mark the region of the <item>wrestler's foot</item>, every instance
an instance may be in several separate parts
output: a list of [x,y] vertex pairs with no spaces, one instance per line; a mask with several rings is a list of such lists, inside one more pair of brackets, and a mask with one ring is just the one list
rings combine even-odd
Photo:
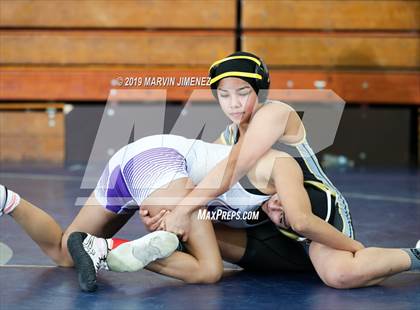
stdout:
[[106,262],[106,257],[109,251],[106,240],[92,236],[92,235],[81,232],[73,232],[69,237],[67,243],[68,250],[74,262],[78,275],[79,285],[83,291],[92,292],[97,289],[96,278],[97,272],[101,269],[108,269]]
[[165,258],[171,255],[178,248],[179,240],[175,234],[164,231],[155,231],[140,238],[129,242],[127,242],[110,251],[106,259],[110,270],[120,272],[132,272],[140,270],[155,260]]

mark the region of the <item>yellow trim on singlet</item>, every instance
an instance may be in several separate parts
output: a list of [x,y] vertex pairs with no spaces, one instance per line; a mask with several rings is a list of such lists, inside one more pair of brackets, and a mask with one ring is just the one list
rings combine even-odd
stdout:
[[[231,143],[229,143],[231,140],[231,133],[230,126],[232,125],[228,125],[225,129],[225,130],[222,131],[220,135],[220,139],[222,143],[222,144],[227,145],[231,145]],[[226,132],[229,131],[228,133]]]
[[[320,181],[322,181],[318,178],[317,178],[317,174],[312,170],[306,159],[307,158],[306,156],[302,156],[306,154],[302,154],[301,150],[299,148],[300,145],[303,145],[301,144],[297,146],[296,147],[296,148],[304,162],[305,162],[306,167],[312,175],[316,178]],[[308,158],[311,158],[312,157],[311,154],[307,154],[310,156]]]
[[227,145],[227,142],[225,138],[225,131],[223,131],[220,136],[221,142],[226,145]]
[[[221,133],[220,137],[223,144],[228,145],[232,145],[234,144],[234,140],[233,133],[234,129],[233,128],[234,124],[229,124],[226,129]],[[228,131],[228,133],[225,132]]]
[[236,71],[230,71],[218,75],[210,80],[210,84],[212,84],[226,77],[233,76],[246,77],[258,79],[262,80],[262,76],[261,75],[256,73],[252,73]]
[[[316,181],[312,181],[308,180],[303,182],[306,183],[311,184],[324,191],[324,192],[329,191],[332,196],[336,198],[337,198],[337,195],[335,191],[324,184]],[[338,212],[341,218],[343,225],[342,230],[341,232],[346,235],[345,230],[346,217],[342,214],[342,212],[341,208],[337,208],[334,210],[338,210]]]
[[245,59],[250,60],[258,64],[258,66],[261,66],[261,61],[258,59],[254,57],[248,56],[231,56],[219,60],[213,63],[210,67],[209,72],[210,72],[213,67],[221,63],[229,60],[238,59]]
[[325,192],[330,192],[333,197],[335,197],[337,196],[335,191],[324,184],[320,182],[316,181],[309,180],[305,180],[304,183],[310,184]]
[[[324,177],[321,172],[318,179],[318,173],[316,173],[311,169],[311,165],[308,163],[307,158],[309,159],[313,157],[304,147],[306,140],[306,129],[304,132],[304,137],[299,143],[291,144],[287,144],[296,148],[304,162],[306,167],[309,171],[317,180],[309,180],[303,181],[316,187],[325,192],[328,191],[334,198],[338,199],[336,190],[323,183]],[[341,218],[342,224],[343,226],[341,232],[347,236],[352,234],[350,233],[346,233],[346,225],[350,226],[349,222],[343,211],[341,207],[331,206],[336,208],[334,210],[338,210],[338,214]],[[306,239],[288,231],[278,228],[278,230],[286,236],[297,241],[299,238]],[[237,138],[233,136],[233,131],[234,123],[228,126],[230,135],[229,138],[231,144],[234,144],[234,139]],[[314,161],[313,164],[317,166],[322,172],[322,169],[317,162]],[[353,235],[349,237],[354,238]],[[350,227],[350,232],[352,229]],[[282,142],[283,143],[287,145],[286,143]],[[327,182],[327,180],[324,181]]]
[[[306,157],[306,156],[301,156],[301,157],[305,163],[306,167],[320,183],[323,183],[326,189],[327,189],[336,195],[336,202],[338,206],[336,210],[338,209],[338,213],[341,218],[343,227],[341,231],[344,235],[351,237],[349,238],[354,238],[354,232],[353,234],[354,229],[351,223],[350,212],[348,208],[347,202],[345,200],[325,174],[325,173],[320,166],[318,162],[313,159],[311,154],[306,150],[305,143],[302,144],[295,147],[301,155],[302,155],[301,149],[310,156]],[[306,159],[312,160],[313,165],[319,169],[319,173],[315,173],[311,168],[311,166]],[[343,212],[348,212],[348,217],[347,215]]]
[[[313,185],[314,186],[325,193],[326,195],[330,195],[334,197],[335,199],[336,195],[336,194],[333,190],[329,189],[326,185],[320,182],[309,180],[305,180],[304,183]],[[278,230],[287,237],[298,241],[303,241],[307,239],[306,237],[299,236],[299,235],[293,232],[288,231],[281,228],[277,227]],[[330,208],[335,208],[335,206],[331,205],[330,204]],[[340,215],[341,217],[344,222],[344,218]],[[344,224],[343,227],[343,231],[342,231],[344,234]],[[332,211],[327,211],[330,212]]]
[[300,235],[294,234],[294,233],[283,229],[278,227],[276,227],[278,231],[285,235],[285,236],[294,240],[298,240],[303,237],[298,236]]
[[229,139],[230,145],[233,145],[235,141],[235,138],[233,132],[234,134],[234,129],[232,128],[236,125],[233,124],[228,127],[229,131]]

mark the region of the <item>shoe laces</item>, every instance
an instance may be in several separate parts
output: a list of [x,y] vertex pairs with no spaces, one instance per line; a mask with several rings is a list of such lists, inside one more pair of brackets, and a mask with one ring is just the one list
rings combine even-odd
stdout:
[[[90,257],[94,265],[96,272],[97,272],[101,269],[108,269],[106,261],[107,255],[109,251],[106,240],[101,238],[93,237],[95,236],[88,235],[83,242],[83,247]],[[102,241],[102,245],[100,244]]]

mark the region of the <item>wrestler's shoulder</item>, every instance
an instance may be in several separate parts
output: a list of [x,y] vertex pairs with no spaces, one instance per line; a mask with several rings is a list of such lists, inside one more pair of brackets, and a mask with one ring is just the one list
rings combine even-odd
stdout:
[[258,113],[261,115],[265,115],[282,114],[287,113],[294,112],[294,109],[289,105],[288,104],[281,101],[275,100],[269,100],[259,109]]

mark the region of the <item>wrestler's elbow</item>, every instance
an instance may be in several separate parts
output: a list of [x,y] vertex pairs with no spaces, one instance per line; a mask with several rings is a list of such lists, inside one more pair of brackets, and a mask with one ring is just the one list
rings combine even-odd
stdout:
[[310,229],[311,223],[311,218],[310,214],[303,213],[299,213],[289,218],[289,222],[291,226],[292,229],[296,232],[303,235]]

